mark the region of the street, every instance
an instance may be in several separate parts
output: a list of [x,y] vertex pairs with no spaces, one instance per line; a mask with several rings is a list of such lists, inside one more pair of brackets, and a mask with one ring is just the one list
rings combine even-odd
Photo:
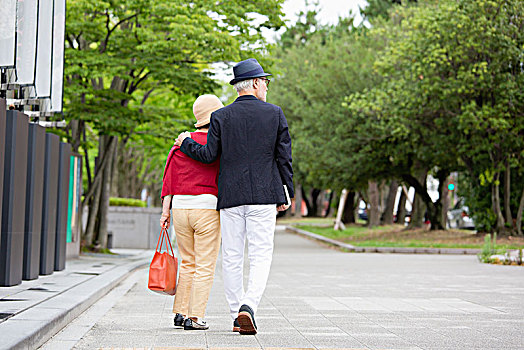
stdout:
[[278,229],[275,238],[274,260],[266,291],[256,316],[259,332],[256,336],[244,336],[231,332],[232,324],[223,292],[220,259],[207,310],[208,331],[187,331],[173,328],[172,298],[150,292],[147,288],[147,269],[138,270],[44,345],[43,349],[75,348],[80,349],[138,348],[245,349],[282,349],[286,348],[315,349],[325,348],[338,349],[523,349],[524,309],[524,270],[520,267],[479,264],[475,256],[343,253]]

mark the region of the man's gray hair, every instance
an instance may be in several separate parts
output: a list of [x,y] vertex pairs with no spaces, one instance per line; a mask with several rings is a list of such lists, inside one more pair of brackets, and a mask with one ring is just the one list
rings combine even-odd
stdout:
[[249,80],[244,80],[234,84],[234,87],[237,91],[239,93],[246,90],[251,89],[253,89],[254,81],[254,79],[247,79]]

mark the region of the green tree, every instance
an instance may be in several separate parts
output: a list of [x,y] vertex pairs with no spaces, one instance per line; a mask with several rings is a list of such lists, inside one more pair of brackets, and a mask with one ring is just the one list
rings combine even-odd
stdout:
[[[412,175],[415,167],[434,171],[442,184],[450,171],[466,169],[473,175],[480,171],[479,181],[491,184],[492,202],[496,231],[504,231],[504,226],[499,189],[503,174],[510,178],[511,168],[520,168],[519,158],[523,148],[522,88],[522,27],[524,11],[522,2],[516,1],[444,1],[411,9],[397,9],[396,13],[413,11],[409,21],[404,21],[402,27],[403,35],[391,45],[376,63],[378,72],[385,77],[384,83],[373,90],[351,98],[351,109],[359,114],[361,119],[372,118],[377,121],[361,132],[378,137],[391,153],[379,151],[376,155],[393,159],[388,171],[400,171],[402,178],[418,190],[423,185]],[[421,190],[433,228],[439,228],[438,217],[442,217],[440,199],[434,202]],[[511,226],[511,214],[510,181],[506,181],[506,226]]]
[[350,117],[348,110],[342,106],[347,93],[358,91],[377,83],[379,78],[373,73],[372,64],[376,52],[385,43],[377,37],[372,38],[366,29],[353,27],[353,18],[344,18],[335,26],[325,26],[316,30],[306,41],[301,41],[293,46],[283,44],[276,53],[277,62],[273,68],[278,72],[268,96],[271,102],[281,105],[290,125],[293,147],[295,183],[307,188],[329,188],[337,192],[346,187],[351,189],[349,202],[353,203],[356,190],[363,186],[367,186],[367,180],[358,176],[346,158],[340,159],[341,152],[348,154],[343,149],[343,140],[328,136],[334,134],[340,122]]
[[[364,19],[372,22],[376,19],[389,19],[389,11],[396,6],[402,5],[403,2],[400,0],[367,0],[367,5],[359,10],[364,18]],[[412,3],[416,3],[418,0],[405,0],[404,2],[405,4]]]
[[[86,245],[105,248],[107,240],[107,210],[109,203],[110,181],[119,138],[127,141],[140,126],[153,120],[152,116],[163,111],[161,107],[149,104],[149,99],[157,90],[168,89],[178,94],[194,95],[211,91],[217,87],[208,69],[211,63],[235,61],[251,56],[259,57],[265,50],[264,40],[261,34],[261,28],[278,28],[283,25],[281,8],[282,0],[270,0],[259,3],[247,2],[238,0],[218,3],[207,0],[201,0],[189,2],[160,0],[103,1],[69,0],[66,20],[65,85],[65,115],[69,122],[69,135],[75,151],[81,150],[82,136],[89,127],[98,134],[98,160],[86,192],[84,204],[89,203],[89,215],[87,228],[84,237]],[[265,20],[255,21],[258,14]]]

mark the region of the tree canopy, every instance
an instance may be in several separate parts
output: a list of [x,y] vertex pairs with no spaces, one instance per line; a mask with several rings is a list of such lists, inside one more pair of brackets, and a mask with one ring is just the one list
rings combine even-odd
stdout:
[[[492,194],[491,210],[496,221],[494,225],[499,232],[505,228],[521,230],[523,202],[520,195],[524,181],[510,182],[522,173],[524,141],[523,87],[524,44],[524,4],[520,1],[497,1],[449,0],[436,2],[426,1],[408,6],[391,5],[386,20],[376,16],[370,29],[351,28],[338,37],[313,36],[302,46],[286,50],[279,64],[283,72],[279,77],[276,100],[283,104],[294,134],[294,153],[300,168],[305,174],[303,181],[314,181],[330,188],[358,188],[370,180],[399,179],[414,187],[426,204],[432,228],[443,228],[441,199],[450,172],[467,173],[474,186],[486,186]],[[431,172],[439,181],[439,199],[433,200],[429,195],[425,180],[418,174]],[[504,196],[499,195],[501,182],[504,186]],[[512,221],[512,214],[517,213],[517,224]]]
[[[237,0],[222,2],[199,0],[189,2],[177,0],[114,0],[110,1],[92,0],[69,0],[66,23],[65,76],[65,100],[64,115],[69,123],[67,130],[75,152],[85,152],[86,165],[95,164],[95,169],[86,166],[87,180],[84,203],[89,205],[89,218],[85,237],[86,245],[97,244],[105,248],[107,220],[106,215],[111,189],[118,168],[117,163],[126,165],[126,159],[119,159],[126,153],[134,154],[134,161],[140,163],[138,173],[151,172],[158,175],[158,169],[163,169],[158,149],[164,141],[163,150],[167,153],[177,132],[186,129],[192,116],[182,101],[191,100],[200,94],[211,93],[220,87],[213,79],[212,64],[219,62],[229,63],[255,56],[265,63],[266,42],[261,33],[263,28],[279,28],[283,25],[282,0],[270,0],[262,2],[248,2]],[[90,149],[89,138],[98,145],[98,149]],[[97,162],[92,161],[93,154],[97,156]],[[128,176],[137,176],[133,171]]]

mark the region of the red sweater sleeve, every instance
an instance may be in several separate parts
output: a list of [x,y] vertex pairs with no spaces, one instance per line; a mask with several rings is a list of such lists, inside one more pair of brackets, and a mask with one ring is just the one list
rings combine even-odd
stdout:
[[163,184],[161,194],[161,199],[167,195],[173,194],[173,186],[176,180],[176,173],[172,167],[174,167],[174,160],[173,160],[175,152],[181,148],[178,146],[173,146],[170,151],[167,158],[163,176]]

